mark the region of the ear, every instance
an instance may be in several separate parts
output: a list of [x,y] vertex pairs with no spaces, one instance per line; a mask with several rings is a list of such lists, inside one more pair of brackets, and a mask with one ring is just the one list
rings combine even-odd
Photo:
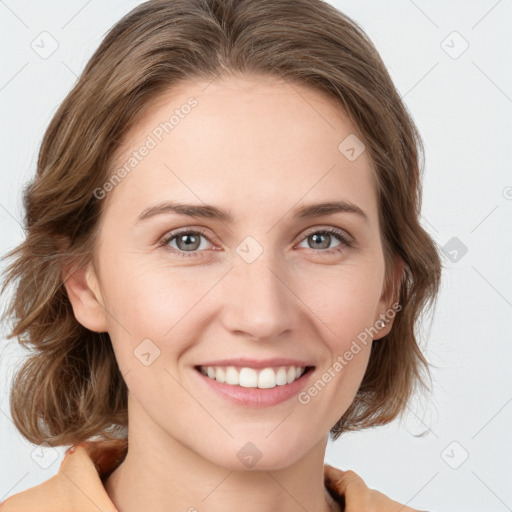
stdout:
[[100,289],[98,277],[91,262],[85,267],[77,269],[71,269],[71,267],[64,267],[62,276],[67,293],[73,308],[75,318],[81,324],[88,329],[95,332],[107,332],[108,324],[108,319]]
[[403,308],[398,303],[400,288],[404,270],[404,262],[400,257],[396,256],[394,262],[394,269],[387,283],[385,283],[384,289],[378,304],[378,313],[375,319],[375,325],[379,328],[378,333],[372,338],[375,340],[381,339],[388,334],[391,330],[395,316]]

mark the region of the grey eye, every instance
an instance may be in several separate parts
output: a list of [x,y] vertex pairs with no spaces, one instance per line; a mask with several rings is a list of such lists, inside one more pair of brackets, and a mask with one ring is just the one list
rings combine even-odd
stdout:
[[171,236],[167,239],[166,244],[170,246],[170,247],[179,251],[188,252],[193,252],[198,250],[208,248],[201,244],[203,240],[207,240],[205,236],[201,233],[193,231],[188,231],[177,234]]
[[[308,235],[302,243],[307,242],[308,244],[307,248],[316,249],[314,250],[330,249],[342,244],[342,242],[339,235],[332,233],[324,231],[318,231]],[[337,239],[339,243],[334,246],[331,246],[331,242]]]

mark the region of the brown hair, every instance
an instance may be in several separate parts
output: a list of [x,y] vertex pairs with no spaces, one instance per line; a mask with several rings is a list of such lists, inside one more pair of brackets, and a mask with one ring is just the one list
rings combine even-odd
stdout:
[[26,240],[5,256],[12,259],[2,291],[12,285],[15,289],[5,315],[15,321],[9,338],[15,337],[32,352],[14,377],[10,398],[12,419],[23,436],[33,443],[48,442],[53,445],[75,444],[93,437],[113,438],[127,426],[127,388],[118,367],[108,334],[92,332],[76,321],[63,281],[63,270],[70,261],[83,266],[92,257],[103,203],[93,193],[107,181],[115,155],[128,131],[146,113],[151,102],[176,85],[199,79],[213,80],[216,76],[249,74],[272,76],[327,92],[355,125],[373,162],[378,193],[380,226],[386,265],[386,282],[393,286],[392,274],[396,256],[404,262],[402,279],[393,293],[402,306],[388,335],[373,343],[368,368],[353,403],[331,430],[333,440],[343,432],[388,423],[401,414],[417,385],[423,383],[429,367],[417,343],[415,328],[423,310],[435,303],[442,269],[437,246],[420,225],[423,148],[420,136],[372,42],[355,22],[322,0],[151,0],[136,7],[111,29],[56,112],[45,133],[39,153],[36,176],[24,189]]

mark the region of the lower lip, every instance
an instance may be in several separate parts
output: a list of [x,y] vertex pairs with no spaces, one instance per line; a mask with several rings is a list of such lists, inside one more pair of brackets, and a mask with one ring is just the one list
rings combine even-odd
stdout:
[[312,366],[298,379],[290,384],[282,385],[277,385],[272,388],[263,389],[259,388],[249,388],[222,383],[208,377],[201,373],[198,369],[194,368],[194,371],[209,388],[228,400],[238,405],[257,407],[267,407],[281,403],[297,395],[305,386],[314,370]]

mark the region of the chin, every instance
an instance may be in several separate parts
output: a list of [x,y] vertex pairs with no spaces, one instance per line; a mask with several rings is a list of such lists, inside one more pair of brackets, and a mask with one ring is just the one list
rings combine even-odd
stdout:
[[285,439],[281,439],[277,436],[271,441],[262,436],[261,440],[256,439],[257,436],[248,436],[246,441],[239,440],[234,442],[232,446],[223,445],[220,449],[219,453],[213,453],[209,458],[211,462],[226,469],[236,471],[274,471],[284,469],[292,465],[304,455],[304,441],[297,444],[286,443]]

